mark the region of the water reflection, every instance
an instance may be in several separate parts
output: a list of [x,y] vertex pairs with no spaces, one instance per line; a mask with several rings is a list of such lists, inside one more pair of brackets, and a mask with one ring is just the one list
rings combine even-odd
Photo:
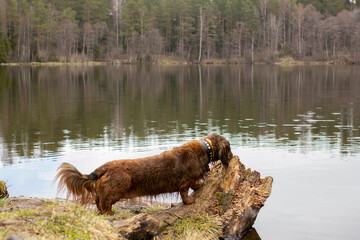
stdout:
[[244,235],[241,239],[242,240],[261,240],[260,236],[258,234],[255,228],[252,228],[251,230]]
[[119,150],[132,148],[141,146],[142,151],[155,145],[167,146],[173,145],[214,132],[227,135],[231,138],[234,145],[248,145],[296,146],[306,152],[315,149],[337,149],[343,154],[353,154],[359,152],[360,139],[359,128],[359,101],[360,83],[355,76],[359,76],[360,69],[356,67],[317,66],[312,67],[242,66],[203,67],[194,66],[174,67],[135,66],[106,67],[0,67],[0,134],[1,160],[3,164],[9,164],[33,157],[50,158],[62,153],[69,147],[77,149],[90,149],[96,147],[109,147]]

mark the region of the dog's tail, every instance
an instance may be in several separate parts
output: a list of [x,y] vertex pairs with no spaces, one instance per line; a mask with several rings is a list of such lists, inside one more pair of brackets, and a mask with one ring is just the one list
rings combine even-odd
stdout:
[[79,202],[83,205],[87,205],[95,200],[95,181],[99,178],[95,171],[88,175],[81,174],[74,166],[68,163],[62,163],[58,169],[58,173],[55,177],[55,181],[59,179],[58,189],[58,193],[63,192],[67,187],[67,200],[72,196],[75,201]]

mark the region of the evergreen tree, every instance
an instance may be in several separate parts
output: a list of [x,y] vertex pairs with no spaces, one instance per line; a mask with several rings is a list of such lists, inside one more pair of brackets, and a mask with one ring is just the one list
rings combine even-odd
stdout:
[[48,53],[46,49],[48,31],[50,31],[50,26],[47,24],[50,17],[49,15],[50,13],[49,9],[46,8],[46,4],[44,0],[37,0],[32,2],[32,15],[34,31],[33,36],[33,42],[34,46],[32,48],[33,56],[37,56],[36,62],[37,61],[47,61],[48,59]]
[[109,4],[107,0],[86,0],[85,3],[84,13],[86,14],[82,17],[84,17],[84,21],[89,22],[93,25],[96,23],[101,22],[106,22],[110,20],[109,17],[110,10],[109,8]]
[[242,13],[243,21],[245,24],[245,32],[247,36],[248,42],[250,42],[251,43],[244,47],[250,50],[250,55],[249,55],[251,63],[252,62],[254,62],[254,53],[255,37],[259,27],[259,14],[258,9],[254,1],[255,0],[242,0]]
[[327,10],[331,15],[336,16],[337,14],[343,10],[348,8],[350,6],[347,3],[349,2],[345,0],[326,0],[326,6]]
[[259,23],[259,13],[258,9],[256,5],[256,1],[254,0],[241,0],[241,4],[242,8],[241,12],[242,20],[245,23],[246,27],[246,32],[250,35],[257,32],[258,31]]
[[192,33],[193,33],[195,29],[193,25],[194,19],[194,18],[191,13],[192,7],[191,1],[189,0],[179,0],[179,22],[178,29],[179,37],[178,50],[182,59],[187,58],[185,59],[189,60],[191,48]]
[[0,63],[6,63],[7,57],[7,51],[5,41],[3,37],[1,37],[1,31],[0,34]]
[[6,29],[4,29],[3,35],[7,40],[9,44],[9,48],[8,46],[10,52],[16,49],[18,33],[19,17],[19,12],[17,4],[17,0],[4,0],[4,2],[6,6],[6,11],[3,12],[4,16],[5,19],[6,17]]
[[305,6],[308,4],[312,4],[320,13],[325,14],[329,14],[335,16],[340,12],[345,9],[349,9],[350,7],[350,1],[348,0],[299,0],[296,2],[301,3]]
[[269,12],[274,15],[277,16],[278,16],[279,2],[279,0],[269,0]]
[[131,57],[131,53],[134,47],[134,41],[135,43],[137,36],[138,31],[139,33],[140,24],[138,16],[139,16],[139,10],[138,1],[136,0],[129,0],[125,2],[123,10],[122,22],[121,23],[123,31],[122,32],[122,36],[123,34],[125,40],[124,45],[126,49],[126,51]]
[[205,31],[204,29],[205,35],[204,37],[205,41],[205,52],[207,56],[208,61],[210,57],[215,55],[216,50],[215,45],[216,40],[217,36],[216,30],[217,28],[217,17],[218,15],[216,5],[212,2],[214,1],[210,1],[206,4],[205,9]]

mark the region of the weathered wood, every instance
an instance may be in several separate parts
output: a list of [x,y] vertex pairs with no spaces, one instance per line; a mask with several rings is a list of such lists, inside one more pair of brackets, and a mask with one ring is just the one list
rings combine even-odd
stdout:
[[112,222],[119,234],[129,239],[150,238],[160,234],[166,227],[175,223],[179,220],[202,213],[217,215],[222,219],[222,223],[223,235],[231,239],[237,239],[242,237],[253,225],[260,209],[270,195],[273,181],[272,177],[266,177],[262,180],[259,173],[246,168],[235,155],[230,162],[228,167],[223,166],[220,161],[216,162],[205,178],[203,186],[198,190],[191,194],[195,199],[195,203],[188,205],[181,204],[166,210],[156,212],[139,214],[126,220]]

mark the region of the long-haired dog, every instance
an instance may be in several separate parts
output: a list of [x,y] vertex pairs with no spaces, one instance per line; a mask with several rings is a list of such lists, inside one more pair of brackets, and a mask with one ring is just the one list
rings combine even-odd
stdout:
[[181,146],[154,156],[130,160],[118,160],[107,162],[89,174],[85,175],[79,172],[75,167],[68,163],[63,163],[59,168],[55,179],[59,179],[58,192],[67,188],[67,199],[71,196],[77,201],[84,205],[95,202],[100,213],[105,213],[112,214],[112,205],[119,200],[144,196],[153,196],[164,193],[180,192],[180,195],[184,204],[191,204],[195,200],[187,194],[190,187],[194,190],[198,189],[203,185],[199,181],[209,170],[209,163],[220,160],[226,167],[233,156],[230,148],[230,144],[224,137],[217,135],[211,135],[199,141],[195,140],[186,143]]

